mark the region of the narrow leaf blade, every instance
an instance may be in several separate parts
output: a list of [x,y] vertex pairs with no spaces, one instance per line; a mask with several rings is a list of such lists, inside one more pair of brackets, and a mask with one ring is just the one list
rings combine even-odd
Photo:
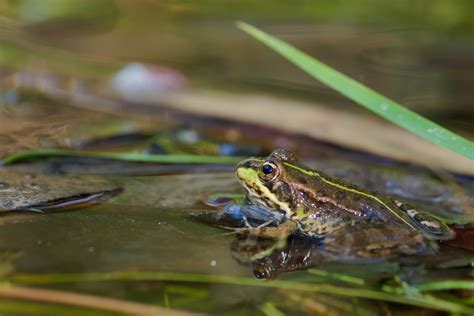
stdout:
[[362,106],[381,116],[395,124],[431,142],[474,160],[474,144],[470,141],[454,133],[406,108],[394,101],[384,96],[351,78],[337,71],[291,45],[268,34],[245,22],[238,22],[237,27],[250,35],[284,57],[314,78],[319,80],[330,87]]

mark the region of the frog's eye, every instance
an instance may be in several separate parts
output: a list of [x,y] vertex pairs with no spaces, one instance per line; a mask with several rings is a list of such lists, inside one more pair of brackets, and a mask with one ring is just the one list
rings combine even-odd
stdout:
[[264,166],[263,164],[262,171],[265,175],[269,175],[270,174],[274,171],[274,167],[270,164],[265,164]]
[[277,175],[279,171],[277,166],[274,164],[270,162],[265,162],[261,167],[260,172],[260,176],[263,180],[268,181],[273,180]]

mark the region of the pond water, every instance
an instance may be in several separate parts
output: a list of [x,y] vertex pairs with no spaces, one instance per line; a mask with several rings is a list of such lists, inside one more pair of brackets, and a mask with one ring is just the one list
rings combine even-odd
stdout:
[[[10,199],[21,203],[22,212],[5,212],[1,218],[0,243],[4,279],[12,284],[117,299],[114,309],[106,304],[73,303],[29,297],[15,305],[19,297],[0,290],[0,312],[4,314],[111,313],[179,314],[184,311],[221,315],[346,315],[379,315],[472,313],[474,186],[472,162],[450,159],[448,153],[415,142],[404,147],[410,138],[309,77],[235,28],[235,20],[247,21],[287,41],[389,97],[472,140],[474,134],[472,25],[470,1],[399,2],[392,4],[369,0],[351,4],[327,1],[304,1],[282,2],[248,1],[217,2],[85,1],[81,3],[25,0],[0,4],[0,158],[25,150],[62,148],[100,152],[139,151],[214,155],[265,156],[275,147],[291,147],[306,164],[355,184],[404,200],[445,220],[458,233],[457,239],[439,244],[437,253],[370,260],[327,260],[319,256],[318,242],[293,236],[282,249],[256,238],[243,238],[220,227],[229,224],[200,219],[201,211],[218,211],[204,202],[213,194],[244,194],[234,174],[234,164],[172,165],[79,158],[59,158],[27,161],[0,168],[0,211],[8,209]],[[305,126],[295,118],[305,117],[307,107],[319,115],[318,126]],[[125,309],[123,302],[138,302],[151,310]],[[59,212],[46,211],[54,203],[69,207]],[[270,272],[273,281],[258,280]],[[79,199],[71,208],[70,200]]]

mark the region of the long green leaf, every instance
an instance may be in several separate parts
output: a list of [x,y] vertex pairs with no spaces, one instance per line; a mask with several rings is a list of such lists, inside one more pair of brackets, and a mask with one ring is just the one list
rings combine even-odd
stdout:
[[40,150],[22,151],[8,156],[0,161],[0,165],[9,165],[23,160],[44,158],[61,157],[71,157],[94,158],[112,159],[117,160],[141,162],[163,163],[184,164],[234,164],[243,159],[243,157],[227,156],[214,156],[192,155],[173,155],[151,154],[136,152],[127,152],[123,153],[119,152],[99,152],[85,151],[59,150]]
[[345,96],[375,113],[423,138],[436,144],[444,147],[464,156],[474,160],[474,144],[470,141],[421,116],[349,77],[341,73],[303,52],[293,46],[262,31],[253,26],[243,22],[237,22],[238,29],[239,28],[266,45],[281,55],[307,73]]

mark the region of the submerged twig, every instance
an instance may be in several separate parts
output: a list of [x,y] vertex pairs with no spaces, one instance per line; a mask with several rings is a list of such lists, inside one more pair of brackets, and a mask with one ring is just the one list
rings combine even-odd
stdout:
[[54,290],[35,288],[13,285],[4,285],[0,287],[0,297],[5,298],[11,298],[25,300],[29,300],[48,303],[52,303],[76,306],[109,311],[137,315],[150,315],[173,316],[185,316],[198,315],[193,313],[182,311],[166,309],[151,305],[110,298]]
[[285,299],[286,299],[312,313],[313,314],[318,315],[333,316],[337,316],[341,314],[334,308],[322,302],[317,301],[317,300],[302,296],[292,292],[284,292]]

